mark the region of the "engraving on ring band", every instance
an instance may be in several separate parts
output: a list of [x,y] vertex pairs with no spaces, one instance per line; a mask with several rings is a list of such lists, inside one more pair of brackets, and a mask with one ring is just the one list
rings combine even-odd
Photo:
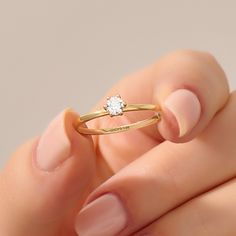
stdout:
[[[111,132],[124,131],[125,131],[131,128],[130,126],[121,126],[123,127],[119,127],[109,128],[110,133]],[[102,129],[105,130],[107,129]]]

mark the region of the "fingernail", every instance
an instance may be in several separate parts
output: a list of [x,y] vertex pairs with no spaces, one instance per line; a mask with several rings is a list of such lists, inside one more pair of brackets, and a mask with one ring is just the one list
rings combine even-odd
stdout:
[[178,89],[169,95],[165,101],[164,104],[167,109],[172,112],[176,119],[179,127],[179,137],[181,137],[185,135],[192,130],[194,126],[198,123],[200,117],[201,111],[201,105],[197,96],[192,92],[188,90],[184,89]]
[[76,231],[79,236],[113,236],[115,235],[125,228],[127,220],[127,216],[122,204],[116,195],[112,194],[107,194],[100,197],[89,204],[83,208],[81,212],[78,215],[76,219],[76,223],[75,227]]
[[37,150],[36,153],[36,161],[39,168],[46,171],[50,171],[54,169],[69,157],[71,148],[71,143],[67,135],[65,125],[65,117],[68,111],[64,111],[58,115],[49,125],[48,127],[42,135],[38,144]]

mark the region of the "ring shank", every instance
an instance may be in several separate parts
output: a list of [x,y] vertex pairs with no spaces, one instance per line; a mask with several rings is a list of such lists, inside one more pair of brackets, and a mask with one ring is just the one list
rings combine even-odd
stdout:
[[131,129],[136,129],[151,125],[157,122],[161,119],[160,108],[158,105],[148,104],[128,104],[123,110],[123,112],[136,111],[147,110],[151,110],[157,112],[155,115],[149,118],[130,124],[109,128],[91,129],[83,127],[81,127],[82,124],[87,122],[88,121],[101,117],[109,115],[109,113],[105,110],[106,109],[97,111],[81,116],[78,121],[77,131],[83,134],[92,135],[100,135],[116,133],[123,132],[127,131]]

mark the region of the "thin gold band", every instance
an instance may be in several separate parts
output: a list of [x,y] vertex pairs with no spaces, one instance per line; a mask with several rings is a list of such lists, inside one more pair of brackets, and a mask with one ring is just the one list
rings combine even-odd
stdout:
[[104,109],[100,110],[81,116],[78,121],[78,125],[77,128],[78,132],[83,133],[81,134],[98,135],[109,134],[127,131],[131,129],[136,129],[151,125],[157,122],[161,119],[160,108],[158,105],[148,104],[125,104],[125,106],[122,110],[121,116],[124,112],[134,111],[149,110],[151,110],[157,112],[155,115],[147,119],[143,120],[130,124],[124,125],[117,127],[108,128],[92,129],[81,127],[82,124],[88,121],[101,117],[109,115],[108,111]]

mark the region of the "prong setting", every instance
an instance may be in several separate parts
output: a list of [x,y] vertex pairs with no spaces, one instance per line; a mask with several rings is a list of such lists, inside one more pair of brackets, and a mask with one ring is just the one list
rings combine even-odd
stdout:
[[107,97],[107,101],[105,105],[103,106],[106,111],[108,112],[111,117],[116,116],[124,115],[123,114],[123,109],[127,104],[122,100],[120,95],[116,95],[116,96]]

